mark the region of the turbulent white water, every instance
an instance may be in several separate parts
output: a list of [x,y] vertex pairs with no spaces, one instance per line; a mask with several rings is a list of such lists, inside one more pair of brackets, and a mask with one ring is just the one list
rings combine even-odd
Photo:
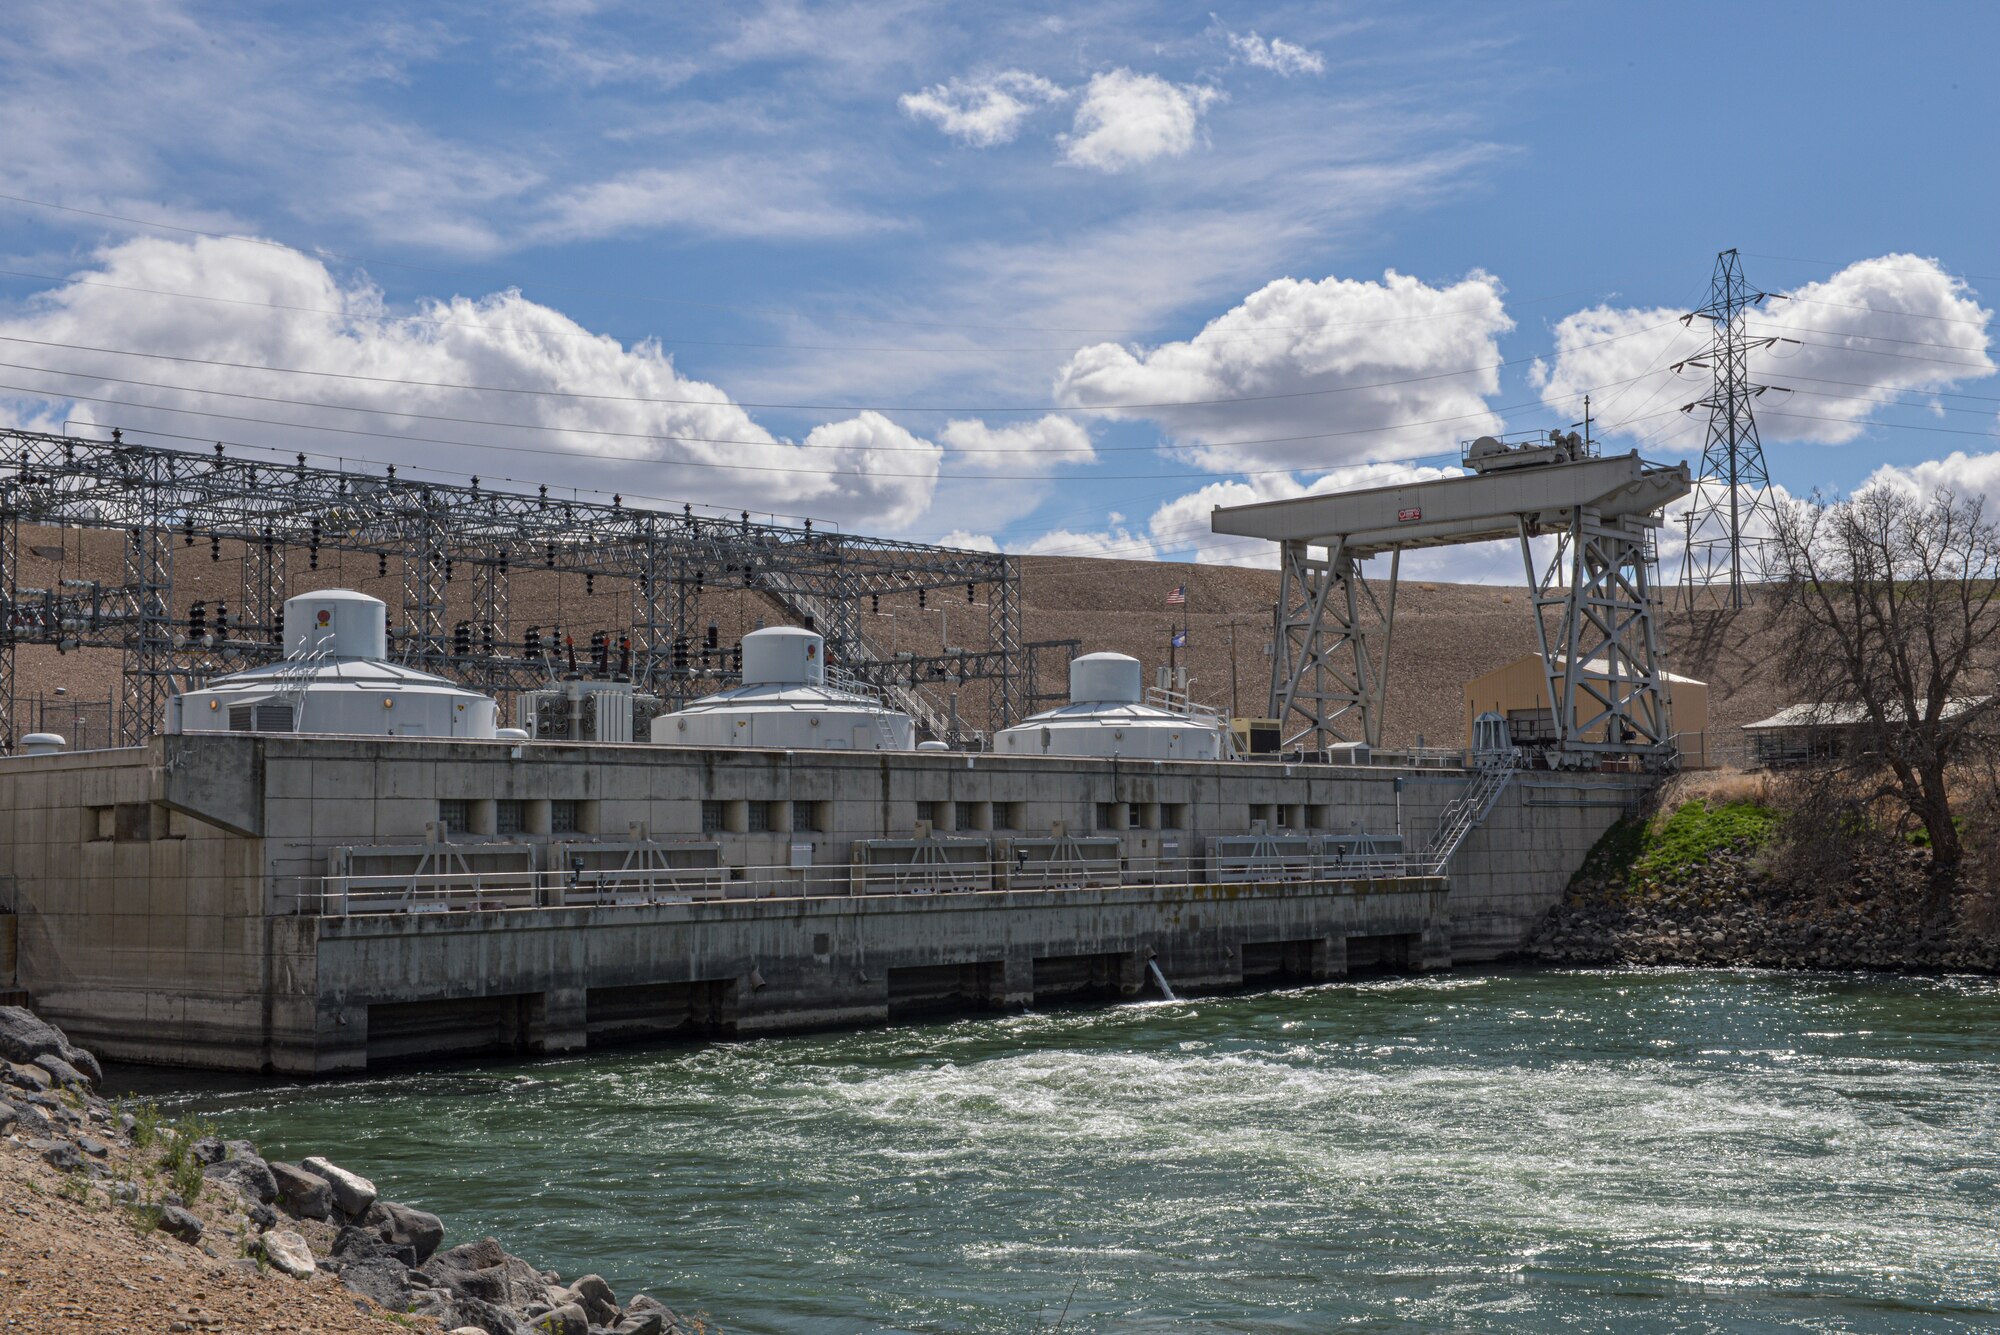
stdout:
[[280,1157],[326,1151],[448,1220],[458,1241],[486,1232],[566,1275],[592,1269],[742,1330],[1021,1331],[1052,1327],[1068,1302],[1064,1330],[1661,1331],[1964,1331],[2000,1329],[2000,984],[1654,970],[1650,972],[1462,974],[724,1045],[668,1048],[299,1088],[210,1089],[183,1095]]

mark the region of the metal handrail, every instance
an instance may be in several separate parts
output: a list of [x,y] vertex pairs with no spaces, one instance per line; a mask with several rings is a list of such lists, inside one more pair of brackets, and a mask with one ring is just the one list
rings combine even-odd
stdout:
[[1299,853],[1219,854],[1147,859],[1067,857],[786,866],[485,871],[415,875],[386,873],[292,878],[291,904],[294,914],[324,917],[587,907],[635,907],[727,899],[794,899],[906,894],[1019,893],[1150,885],[1293,884],[1317,881],[1362,882],[1438,875],[1426,854],[1341,854],[1314,846]]

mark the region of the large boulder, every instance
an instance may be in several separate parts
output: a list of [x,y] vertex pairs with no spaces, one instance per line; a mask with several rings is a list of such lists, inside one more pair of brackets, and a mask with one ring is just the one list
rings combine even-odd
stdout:
[[367,1258],[343,1261],[339,1275],[340,1283],[349,1290],[372,1300],[389,1311],[401,1313],[409,1310],[412,1302],[412,1271],[388,1255]]
[[264,1257],[275,1270],[296,1279],[308,1279],[315,1273],[316,1267],[310,1248],[305,1238],[296,1232],[288,1230],[274,1230],[260,1236],[258,1246]]
[[184,1208],[173,1206],[166,1206],[161,1209],[157,1224],[159,1229],[189,1244],[198,1243],[202,1235],[204,1226],[198,1218]]
[[15,1130],[21,1135],[32,1138],[46,1138],[54,1135],[54,1126],[43,1110],[31,1102],[20,1100],[10,1104],[16,1124]]
[[0,1078],[8,1084],[36,1092],[45,1092],[53,1087],[54,1079],[49,1072],[37,1065],[11,1062],[5,1062],[5,1070],[0,1072]]
[[91,1086],[88,1078],[72,1064],[59,1056],[51,1054],[42,1054],[33,1059],[33,1065],[47,1072],[57,1084],[65,1088],[88,1090]]
[[579,1278],[568,1286],[582,1305],[592,1325],[611,1325],[620,1317],[620,1310],[610,1286],[601,1276],[590,1274]]
[[515,1309],[542,1298],[548,1285],[543,1276],[525,1261],[506,1252],[495,1239],[489,1237],[436,1253],[423,1267],[422,1273],[435,1286],[449,1289],[454,1295]]
[[333,1188],[324,1178],[282,1161],[272,1161],[267,1165],[274,1178],[277,1205],[296,1217],[324,1220],[330,1217],[334,1208]]
[[313,1156],[303,1160],[300,1165],[306,1172],[319,1176],[327,1182],[332,1189],[335,1204],[349,1218],[357,1219],[363,1217],[377,1198],[377,1190],[371,1181],[338,1166],[321,1156]]
[[383,1259],[392,1260],[407,1270],[414,1269],[417,1264],[413,1249],[408,1246],[389,1243],[372,1230],[361,1226],[349,1225],[341,1228],[330,1248],[331,1255],[345,1262],[362,1262]]
[[0,1007],[0,1056],[10,1061],[26,1064],[43,1055],[61,1056],[70,1045],[61,1031],[43,1021],[25,1008],[16,1006]]
[[590,1335],[592,1323],[581,1304],[571,1303],[553,1309],[535,1319],[531,1328],[546,1335]]
[[228,1159],[208,1166],[203,1172],[206,1177],[233,1187],[248,1200],[260,1204],[269,1204],[278,1198],[278,1185],[272,1169],[262,1158],[252,1155]]
[[386,1243],[411,1247],[414,1251],[417,1264],[422,1264],[434,1254],[443,1241],[444,1227],[438,1216],[399,1203],[378,1199],[368,1210],[362,1221],[363,1225],[374,1230]]
[[48,1055],[62,1060],[77,1070],[93,1085],[102,1080],[102,1069],[93,1055],[72,1044],[60,1030],[48,1024],[22,1006],[0,1006],[0,1057],[14,1063],[33,1064],[38,1057]]

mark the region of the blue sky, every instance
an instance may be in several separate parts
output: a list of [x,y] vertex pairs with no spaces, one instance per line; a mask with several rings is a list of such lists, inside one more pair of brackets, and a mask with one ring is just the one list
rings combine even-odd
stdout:
[[0,195],[0,396],[16,422],[123,426],[168,444],[212,441],[817,518],[855,529],[1038,551],[1256,561],[1255,547],[1203,540],[1209,505],[1409,476],[1479,431],[1569,424],[1589,391],[1613,447],[1672,457],[1698,444],[1700,422],[1676,412],[1703,387],[1667,369],[1696,345],[1670,318],[1704,296],[1715,251],[1739,246],[1752,282],[1798,299],[1771,304],[1763,426],[1774,478],[1790,492],[1857,486],[1884,469],[1911,483],[2000,492],[1985,292],[2000,288],[1991,224],[1994,12],[1982,5],[849,5],[524,4],[306,7],[80,2],[19,15],[0,36]]

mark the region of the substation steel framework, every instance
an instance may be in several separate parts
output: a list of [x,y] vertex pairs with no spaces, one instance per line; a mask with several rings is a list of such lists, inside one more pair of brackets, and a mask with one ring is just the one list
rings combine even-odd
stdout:
[[[1579,457],[1570,445],[1504,448],[1471,463],[1476,475],[1217,509],[1210,520],[1216,533],[1269,539],[1281,547],[1270,710],[1285,748],[1324,751],[1341,744],[1378,744],[1389,679],[1400,553],[1410,549],[1516,539],[1526,567],[1554,737],[1549,758],[1558,765],[1583,767],[1611,756],[1639,756],[1652,765],[1673,764],[1673,740],[1657,628],[1656,533],[1664,509],[1692,487],[1687,465],[1651,465],[1637,456]],[[1386,593],[1379,599],[1361,575],[1362,561],[1384,553],[1391,557]],[[1537,562],[1534,540],[1555,538],[1550,559]]]
[[[123,651],[124,742],[136,743],[159,724],[167,696],[195,684],[219,650],[238,667],[280,657],[287,578],[302,552],[316,571],[323,551],[374,555],[381,575],[393,560],[401,568],[402,604],[391,653],[405,663],[503,696],[540,687],[556,674],[549,644],[537,655],[510,634],[510,577],[527,570],[627,582],[631,590],[631,673],[635,686],[675,703],[728,686],[733,676],[693,647],[704,592],[738,588],[766,594],[826,636],[828,662],[911,713],[934,737],[954,729],[959,687],[984,685],[989,727],[1007,727],[1057,695],[1042,682],[1062,676],[1041,660],[1075,656],[1076,641],[1024,642],[1018,562],[1008,556],[764,522],[681,509],[679,513],[561,497],[404,478],[266,459],[172,449],[0,428],[0,746],[14,747],[15,646],[26,642]],[[864,630],[862,603],[889,594],[987,590],[987,645],[966,651],[914,657],[893,654]],[[125,535],[123,585],[70,581],[55,589],[22,589],[16,577],[24,524],[119,530]],[[175,547],[242,545],[242,585],[235,613],[218,604],[216,630],[197,639],[178,634],[172,578]],[[467,612],[453,622],[454,590],[470,587]]]

